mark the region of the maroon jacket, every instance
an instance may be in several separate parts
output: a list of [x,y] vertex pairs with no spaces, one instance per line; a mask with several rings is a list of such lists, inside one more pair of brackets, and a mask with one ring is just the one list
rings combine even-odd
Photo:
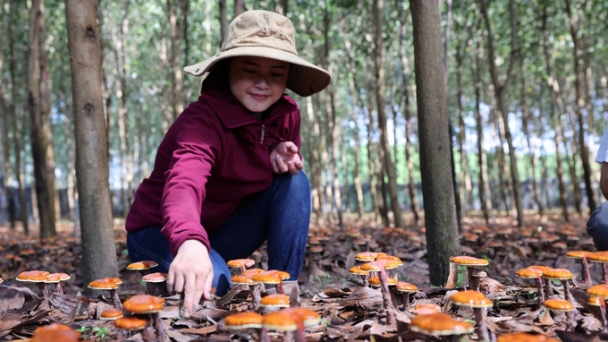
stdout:
[[245,197],[268,188],[273,180],[273,173],[269,154],[279,142],[292,141],[300,148],[300,111],[294,100],[286,95],[279,99],[262,122],[256,120],[232,95],[227,88],[204,91],[196,102],[190,104],[170,127],[158,149],[153,173],[141,183],[136,192],[134,201],[126,219],[126,231],[131,232],[147,227],[162,226],[162,234],[168,239],[171,251],[175,255],[183,242],[190,239],[198,240],[210,248],[208,234],[222,225]]

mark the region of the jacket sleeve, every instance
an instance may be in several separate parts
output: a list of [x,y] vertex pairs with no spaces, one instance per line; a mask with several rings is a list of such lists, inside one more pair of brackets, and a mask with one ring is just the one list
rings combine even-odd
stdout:
[[166,174],[166,180],[161,205],[163,220],[163,226],[161,233],[168,239],[171,252],[175,257],[180,246],[187,240],[193,239],[202,242],[210,251],[210,244],[207,233],[200,221],[202,204],[206,195],[205,187],[214,164],[221,152],[222,141],[221,135],[215,127],[199,118],[186,120],[183,130],[178,134],[175,148],[172,154],[171,161]]

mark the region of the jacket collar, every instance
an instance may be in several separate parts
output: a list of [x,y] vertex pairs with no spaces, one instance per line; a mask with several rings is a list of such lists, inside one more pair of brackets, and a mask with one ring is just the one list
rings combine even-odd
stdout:
[[[202,93],[200,99],[208,103],[210,107],[220,119],[225,127],[230,129],[246,125],[259,123],[249,112],[232,94],[229,89],[209,89]],[[285,94],[270,108],[270,113],[261,123],[264,124],[272,121],[289,113],[296,111],[298,107],[294,100],[286,94]]]

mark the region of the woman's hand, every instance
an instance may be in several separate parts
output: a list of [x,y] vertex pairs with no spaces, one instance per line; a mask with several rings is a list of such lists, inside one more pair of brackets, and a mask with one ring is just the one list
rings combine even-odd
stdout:
[[183,293],[184,297],[185,317],[192,315],[196,303],[198,303],[203,295],[206,300],[211,300],[210,289],[211,291],[212,283],[214,277],[213,268],[207,248],[204,244],[197,240],[186,240],[180,247],[176,256],[170,266],[167,281],[167,286],[169,293]]
[[303,169],[303,163],[298,153],[298,147],[292,142],[288,141],[279,143],[270,154],[270,158],[272,166],[274,172],[279,174],[282,173],[289,172],[294,175],[298,173],[299,170]]

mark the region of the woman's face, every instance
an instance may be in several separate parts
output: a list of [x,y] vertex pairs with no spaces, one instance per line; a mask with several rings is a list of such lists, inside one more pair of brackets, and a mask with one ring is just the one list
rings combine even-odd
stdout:
[[264,112],[273,104],[280,99],[284,92],[289,72],[290,64],[286,62],[276,60],[262,57],[253,57],[246,56],[232,58],[229,76],[230,89],[239,102],[250,111],[256,113]]

